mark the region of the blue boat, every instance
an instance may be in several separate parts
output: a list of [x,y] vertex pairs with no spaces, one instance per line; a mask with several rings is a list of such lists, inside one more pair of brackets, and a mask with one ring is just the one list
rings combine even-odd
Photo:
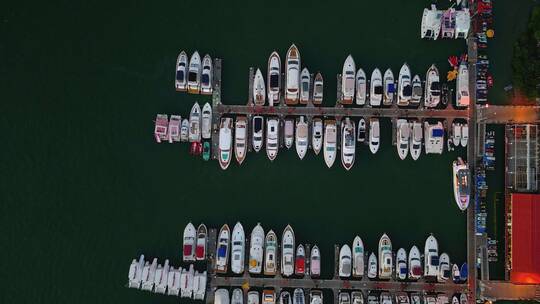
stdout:
[[460,277],[463,282],[467,281],[468,273],[468,267],[467,263],[463,263],[460,269]]

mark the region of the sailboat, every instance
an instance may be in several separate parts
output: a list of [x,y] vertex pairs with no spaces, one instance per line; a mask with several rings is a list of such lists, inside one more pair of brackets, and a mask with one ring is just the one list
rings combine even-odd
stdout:
[[270,56],[268,62],[268,74],[267,78],[268,88],[268,98],[270,105],[278,104],[280,99],[281,83],[281,62],[279,54],[275,50]]
[[324,133],[325,131],[323,148],[324,150],[324,159],[326,164],[328,168],[331,168],[334,162],[335,162],[337,146],[336,140],[337,138],[337,133],[336,124],[335,120],[325,120],[324,125]]
[[379,243],[379,259],[378,257],[379,263],[379,279],[390,279],[392,274],[393,265],[392,250],[392,244],[387,234],[386,233],[381,236]]
[[341,247],[339,257],[339,276],[342,278],[347,278],[351,276],[352,265],[351,260],[351,248],[346,244]]
[[186,78],[188,66],[188,57],[185,51],[183,51],[178,55],[177,60],[176,66],[175,85],[176,91],[186,91],[187,89],[187,80]]
[[300,116],[296,122],[296,138],[295,142],[297,155],[298,155],[301,160],[305,157],[308,147],[308,125],[306,121],[304,116]]
[[318,105],[322,104],[323,98],[323,93],[324,81],[321,73],[319,71],[315,76],[314,80],[313,97],[313,104]]
[[253,100],[255,105],[261,106],[265,104],[266,98],[266,92],[264,80],[262,73],[259,68],[258,70],[257,68],[254,78],[253,87]]
[[235,129],[235,155],[237,162],[241,165],[246,157],[247,151],[247,117],[243,116],[239,116],[236,118]]
[[200,82],[202,69],[200,56],[198,52],[196,50],[192,55],[190,61],[189,60],[188,83],[188,93],[194,94],[198,94],[200,90]]
[[223,170],[227,169],[230,163],[231,153],[232,153],[231,149],[232,143],[232,118],[227,117],[221,119],[219,134],[219,144],[218,148],[219,160],[220,165]]
[[303,104],[307,104],[309,100],[310,96],[310,86],[311,82],[309,70],[306,68],[304,68],[301,73],[301,79],[300,84],[301,82],[300,91],[300,103]]
[[314,151],[316,155],[318,155],[322,147],[323,139],[323,124],[322,119],[318,118],[314,118],[312,122],[312,146]]
[[356,236],[353,242],[352,250],[353,252],[353,262],[352,275],[355,277],[362,277],[364,274],[364,247],[362,239],[358,236]]
[[299,95],[300,71],[301,63],[300,54],[297,47],[293,43],[287,52],[285,68],[286,72],[286,76],[285,101],[287,105],[294,105],[298,103]]
[[234,226],[232,235],[231,258],[231,268],[232,272],[236,274],[240,274],[244,272],[245,242],[245,235],[243,227],[239,221]]
[[454,194],[455,200],[458,206],[462,211],[466,210],[469,204],[470,192],[469,176],[470,172],[466,163],[459,157],[453,164],[453,184]]
[[359,105],[365,105],[366,101],[367,86],[367,82],[366,75],[363,69],[359,68],[356,74],[356,104]]
[[207,234],[207,228],[205,224],[200,224],[198,228],[197,229],[197,236],[195,252],[195,257],[197,261],[201,261],[206,259]]
[[191,222],[186,225],[186,226],[184,230],[183,237],[183,261],[186,262],[191,261],[195,261],[195,244],[196,232],[195,228]]
[[226,273],[228,268],[229,247],[230,245],[230,230],[228,225],[224,224],[221,228],[219,233],[218,238],[216,253],[216,265],[215,263],[217,273]]
[[341,151],[341,159],[343,167],[347,170],[350,170],[354,164],[355,157],[356,135],[356,128],[353,120],[352,122],[347,116],[342,124],[341,137],[342,135],[341,144],[342,144]]
[[264,230],[260,224],[261,223],[257,223],[257,224],[252,231],[251,236],[250,242],[249,263],[249,273],[260,274],[262,270],[262,266],[264,253],[264,241],[265,237]]
[[271,229],[267,234],[265,238],[265,248],[264,271],[264,275],[275,275],[277,271],[277,264],[276,259],[278,254],[278,250],[277,235]]
[[286,277],[291,276],[294,272],[295,239],[294,232],[291,226],[287,225],[283,233],[282,240],[282,244],[281,249],[282,247],[281,264],[281,271],[282,275]]
[[342,76],[341,74],[342,80],[342,97],[341,104],[352,104],[353,99],[355,94],[355,77],[356,69],[354,60],[352,56],[348,55],[343,65]]

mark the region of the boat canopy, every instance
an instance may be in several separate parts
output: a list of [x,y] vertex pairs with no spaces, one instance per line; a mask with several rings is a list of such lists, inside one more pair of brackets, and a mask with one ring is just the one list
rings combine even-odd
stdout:
[[432,255],[430,261],[430,265],[437,266],[439,266],[440,262],[439,264],[439,256],[435,255]]
[[403,91],[403,95],[406,96],[411,96],[412,94],[412,87],[410,85],[406,85],[405,87],[404,85]]
[[390,93],[394,93],[395,91],[395,86],[393,82],[392,83],[388,83],[387,88],[388,92]]
[[379,95],[383,93],[383,87],[379,85],[377,86],[375,86],[374,91],[374,93]]
[[223,245],[220,245],[218,249],[218,257],[226,257],[227,251],[227,246]]
[[178,70],[176,74],[176,79],[179,81],[183,81],[184,79],[184,71],[182,70]]
[[193,82],[197,80],[197,73],[198,72],[190,71],[188,76],[189,78],[188,80],[191,82]]
[[270,87],[275,88],[279,87],[279,75],[275,74],[272,74],[270,77]]
[[442,129],[437,128],[433,128],[432,131],[432,137],[443,137],[444,135],[444,130]]

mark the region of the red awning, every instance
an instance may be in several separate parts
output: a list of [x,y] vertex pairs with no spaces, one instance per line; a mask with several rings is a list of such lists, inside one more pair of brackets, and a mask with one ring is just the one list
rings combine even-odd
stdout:
[[512,194],[512,246],[512,260],[511,281],[515,283],[540,283],[540,194]]

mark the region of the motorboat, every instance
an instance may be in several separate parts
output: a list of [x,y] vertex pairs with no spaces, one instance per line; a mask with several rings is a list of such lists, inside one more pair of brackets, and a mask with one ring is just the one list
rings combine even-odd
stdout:
[[276,298],[275,291],[273,290],[265,289],[263,290],[262,299],[262,304],[275,304],[276,302]]
[[129,269],[128,276],[128,287],[131,288],[135,288],[139,289],[141,287],[142,277],[142,271],[145,263],[144,256],[145,255],[141,255],[138,261],[135,259],[133,259]]
[[424,106],[431,108],[436,107],[439,103],[441,99],[441,88],[440,81],[439,72],[436,66],[433,63],[428,70],[426,74],[426,82],[424,96]]
[[324,158],[326,165],[330,169],[335,161],[336,156],[337,144],[336,140],[337,136],[336,120],[325,120],[324,125],[324,138],[323,149]]
[[207,272],[205,271],[203,272],[195,272],[193,288],[193,299],[196,300],[203,300],[205,297],[206,290],[207,276]]
[[296,288],[293,293],[293,304],[306,304],[305,301],[305,295],[303,289],[299,288]]
[[442,124],[440,121],[435,124],[431,124],[425,120],[424,125],[424,145],[426,154],[442,154],[444,146],[444,129]]
[[411,129],[410,140],[409,147],[410,145],[410,153],[413,160],[417,160],[421,154],[422,146],[423,132],[421,123],[417,121],[412,121],[414,122],[410,123],[412,125]]
[[186,91],[187,89],[187,78],[186,78],[188,66],[188,57],[185,51],[183,51],[178,55],[176,65],[175,83],[175,87],[176,91]]
[[430,9],[426,8],[424,9],[422,18],[421,29],[421,38],[431,39],[436,40],[439,36],[441,27],[442,17],[442,11],[437,9],[435,4],[432,4]]
[[240,274],[244,272],[245,242],[245,233],[243,227],[240,222],[237,222],[234,227],[232,232],[231,261],[231,268],[232,272],[236,274]]
[[141,289],[144,290],[150,291],[153,289],[154,285],[155,272],[157,268],[157,258],[154,258],[151,265],[148,261],[147,261],[144,266],[142,271],[141,278],[141,284],[142,282]]
[[441,282],[445,282],[449,279],[451,274],[450,265],[450,260],[448,254],[444,253],[443,252],[440,256],[439,261],[439,266],[438,281]]
[[242,164],[245,159],[247,152],[247,131],[248,121],[246,116],[239,116],[236,118],[235,129],[235,156],[238,163]]
[[168,119],[168,115],[164,114],[157,114],[155,122],[154,136],[157,143],[168,140],[168,126],[169,124]]
[[263,116],[254,116],[252,119],[252,142],[253,148],[255,152],[259,152],[262,147],[263,143],[264,127],[264,120]]
[[211,150],[211,145],[209,141],[204,141],[203,143],[203,147],[202,156],[204,161],[208,161],[209,160],[211,155],[210,156]]
[[346,244],[341,247],[339,255],[339,276],[342,278],[349,278],[351,275],[352,266],[351,257],[352,255],[350,246]]
[[377,68],[372,72],[371,76],[370,91],[369,99],[370,97],[370,105],[373,106],[380,106],[382,101],[383,89],[382,75],[380,70]]
[[197,94],[200,92],[200,84],[202,68],[200,55],[196,50],[192,55],[189,62],[188,79],[188,93]]
[[189,270],[187,269],[183,269],[181,275],[181,289],[180,293],[182,298],[191,298],[193,293],[194,271],[194,267],[192,263],[189,268]]
[[469,176],[470,172],[467,164],[459,157],[453,164],[453,183],[454,197],[459,209],[463,211],[466,210],[469,204],[470,193],[470,189]]
[[444,304],[442,303],[438,303],[436,295],[428,294],[427,293],[424,297],[424,304]]
[[467,263],[463,263],[460,268],[460,277],[462,282],[466,282],[468,278],[468,267]]
[[356,80],[355,78],[356,68],[354,60],[352,56],[348,55],[343,65],[342,73],[341,77],[342,77],[341,85],[342,85],[342,97],[341,104],[352,104],[353,99],[355,94],[355,84]]
[[424,277],[437,277],[439,273],[439,262],[438,247],[438,243],[436,239],[432,234],[426,240],[425,244],[424,255]]
[[207,228],[205,224],[200,224],[197,229],[197,235],[195,253],[195,258],[197,261],[201,261],[206,259],[207,236],[208,233]]
[[375,291],[370,291],[368,292],[368,296],[367,303],[370,304],[379,304],[379,296],[377,292]]
[[422,97],[423,92],[422,83],[419,75],[415,75],[413,78],[412,83],[412,93],[410,101],[411,106],[412,105],[417,106],[420,104]]
[[276,158],[278,151],[279,146],[278,145],[279,127],[279,123],[277,118],[273,117],[269,117],[267,120],[267,124],[266,145],[266,150],[268,158],[272,161]]
[[384,92],[383,105],[387,106],[392,105],[393,101],[394,101],[395,89],[394,75],[391,69],[389,68],[385,71],[383,81],[384,88]]
[[228,225],[224,224],[221,228],[219,233],[218,238],[216,253],[216,260],[215,264],[217,273],[226,273],[228,269],[228,261],[230,242],[230,229]]
[[457,10],[456,13],[456,20],[455,39],[467,39],[469,30],[470,28],[471,21],[471,17],[470,12],[468,8],[463,8],[465,9]]
[[184,262],[195,261],[195,249],[196,231],[194,226],[191,222],[186,225],[186,226],[183,233],[183,260]]
[[295,275],[300,276],[304,276],[305,272],[305,264],[306,266],[305,259],[306,259],[304,246],[301,244],[299,244],[296,251],[295,264]]
[[313,91],[313,104],[318,105],[322,104],[323,99],[323,95],[324,83],[322,75],[319,71],[315,76],[314,80]]
[[370,151],[374,154],[378,151],[380,144],[380,139],[379,120],[376,118],[371,118],[369,124],[369,143]]
[[253,100],[255,105],[261,106],[265,104],[266,98],[266,89],[262,72],[258,69],[257,69],[254,77],[253,84]]
[[189,138],[189,120],[187,119],[183,119],[182,122],[180,132],[180,141],[183,142],[187,142]]
[[201,118],[202,116],[201,125],[201,135],[203,139],[210,139],[211,137],[212,125],[212,109],[210,103],[206,102],[208,103],[205,103],[202,109],[202,113]]
[[350,295],[348,292],[340,291],[338,295],[338,304],[351,304],[351,300]]
[[362,239],[358,236],[357,235],[353,241],[352,250],[353,265],[352,268],[352,273],[353,277],[362,277],[364,274],[364,247]]
[[291,276],[294,272],[295,239],[294,232],[290,225],[287,225],[283,232],[282,240],[282,244],[281,249],[282,247],[281,264],[281,272],[283,276],[287,277]]
[[455,296],[452,296],[452,300],[451,303],[454,304],[460,304],[459,297],[457,295],[453,295]]
[[469,106],[470,101],[469,88],[469,73],[466,61],[462,61],[459,66],[458,71],[456,82],[456,105],[459,107],[465,107]]
[[310,274],[312,278],[316,278],[320,276],[321,268],[321,258],[319,249],[317,245],[316,245],[311,248],[310,265]]
[[392,297],[390,293],[386,291],[382,291],[380,295],[380,303],[383,304],[393,304],[392,299]]
[[354,164],[355,157],[356,137],[356,130],[355,123],[347,116],[342,124],[341,137],[342,135],[341,142],[342,145],[341,150],[341,159],[343,167],[347,170],[350,170]]
[[294,141],[294,128],[295,124],[294,123],[294,119],[290,118],[286,118],[284,124],[284,138],[285,146],[288,150],[289,149],[291,148]]
[[454,143],[454,145],[459,146],[461,141],[461,130],[462,132],[461,124],[457,122],[453,122],[452,125],[452,140]]
[[201,83],[200,89],[200,93],[206,95],[211,95],[213,90],[213,76],[212,59],[207,53],[203,58],[202,64]]
[[311,288],[310,295],[310,304],[323,304],[323,294],[322,290],[312,289]]
[[410,132],[411,128],[409,123],[404,119],[398,119],[397,122],[396,126],[397,130],[396,137],[397,135],[396,144],[398,154],[401,160],[405,159],[407,155],[409,150]]
[[420,252],[417,246],[413,246],[410,251],[409,253],[408,260],[408,267],[409,265],[408,274],[408,278],[411,280],[417,280],[421,278],[422,274],[422,270],[421,257]]
[[232,118],[226,117],[221,119],[220,125],[219,136],[219,144],[218,148],[219,160],[220,165],[223,170],[227,169],[230,163],[232,143]]
[[412,292],[414,293],[410,293],[410,300],[411,304],[422,304],[422,298],[418,292]]
[[172,265],[169,270],[169,273],[167,283],[167,295],[169,295],[178,296],[180,292],[180,286],[181,270],[181,266],[179,269],[175,269]]
[[260,304],[260,299],[259,292],[254,290],[252,290],[248,292],[247,299],[247,304]]
[[359,143],[364,143],[366,139],[366,123],[364,119],[365,118],[360,118],[358,125],[357,139]]
[[321,119],[319,118],[314,118],[312,122],[312,146],[314,151],[316,155],[318,155],[322,147],[323,139],[323,123]]
[[407,265],[407,253],[405,249],[404,248],[400,248],[397,252],[396,257],[396,275],[399,280],[405,280],[407,277],[408,272]]
[[366,75],[363,69],[359,68],[356,74],[356,104],[359,105],[365,105],[366,101],[367,87],[367,80]]
[[231,300],[231,304],[243,304],[243,293],[241,288],[234,288],[232,294]]
[[262,272],[264,252],[264,243],[265,237],[264,230],[260,224],[261,223],[257,223],[257,224],[252,231],[250,240],[249,263],[249,267],[248,272],[254,274],[259,274]]
[[437,297],[436,302],[438,304],[449,304],[449,300],[448,295],[442,293],[438,293],[436,299]]
[[230,302],[229,292],[228,290],[223,288],[220,288],[216,290],[214,294],[214,304],[229,304]]
[[278,246],[277,235],[271,230],[266,234],[265,241],[265,248],[264,271],[264,275],[275,275],[277,271],[277,264],[276,260],[278,253]]
[[178,142],[180,141],[180,132],[181,116],[179,115],[171,115],[168,125],[167,132],[167,136],[169,143]]
[[393,266],[392,248],[392,244],[390,239],[385,232],[381,237],[379,241],[379,246],[378,250],[379,256],[378,261],[379,259],[379,274],[378,272],[379,279],[390,279],[392,274]]
[[304,68],[301,73],[300,88],[300,103],[303,104],[307,104],[309,100],[310,96],[310,86],[311,82],[309,70],[306,68]]
[[453,264],[452,267],[452,279],[454,283],[459,283],[460,281],[460,273],[459,266],[457,264]]
[[443,12],[441,26],[441,32],[440,34],[441,38],[448,38],[453,39],[455,35],[456,21],[455,16],[456,18],[456,12],[455,8],[451,7]]
[[398,91],[397,106],[408,106],[410,102],[412,97],[412,93],[411,74],[409,66],[405,62],[401,68],[399,73],[398,80]]
[[301,160],[305,157],[308,147],[308,125],[306,121],[304,116],[300,116],[296,122],[296,132],[295,134],[296,138],[295,143],[297,155],[298,155]]
[[351,294],[351,298],[352,304],[364,304],[364,300],[363,293],[360,291],[352,291]]
[[287,105],[294,105],[298,103],[299,95],[300,74],[301,60],[299,51],[297,47],[293,43],[287,52],[285,68],[286,72],[286,78],[285,85],[286,83],[285,94],[285,101]]
[[275,50],[270,56],[268,62],[268,74],[267,78],[268,88],[268,100],[271,106],[272,105],[279,103],[280,98],[281,86],[281,62],[279,54]]
[[468,301],[467,294],[463,293],[460,296],[460,304],[468,304]]
[[396,304],[410,304],[409,296],[408,296],[406,292],[397,292],[395,295],[396,300]]
[[200,142],[201,140],[201,132],[200,128],[201,120],[201,110],[199,104],[196,102],[192,107],[189,118],[189,141],[192,142]]
[[279,299],[279,304],[293,304],[291,296],[289,292],[287,291],[281,291]]
[[468,124],[466,123],[464,124],[462,124],[461,133],[461,140],[460,142],[462,147],[466,147],[467,146],[469,130],[468,129]]

